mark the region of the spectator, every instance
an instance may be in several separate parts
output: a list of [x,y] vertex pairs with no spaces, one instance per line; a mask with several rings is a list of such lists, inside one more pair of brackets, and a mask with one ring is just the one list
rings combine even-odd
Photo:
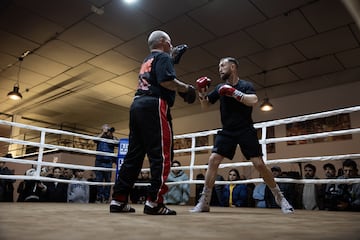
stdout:
[[[255,207],[255,201],[252,196],[253,196],[253,192],[255,187],[255,184],[253,183],[248,183],[246,184],[247,188],[247,192],[248,198],[247,203],[248,201],[248,207]],[[246,180],[247,178],[243,175],[241,175],[240,178],[242,180]]]
[[253,194],[253,198],[255,201],[255,207],[260,208],[266,208],[265,193],[265,189],[267,185],[265,183],[261,182],[262,183],[257,184],[254,189]]
[[326,178],[328,179],[332,179],[336,178],[336,170],[334,165],[330,163],[328,163],[323,165],[323,169],[325,173]]
[[[247,207],[248,205],[248,201],[247,188],[246,184],[236,184],[232,183],[224,186],[222,196],[222,200],[223,206],[228,207]],[[236,181],[240,180],[240,175],[237,169],[230,169],[228,177],[228,181]]]
[[[325,210],[330,210],[334,205],[333,200],[334,200],[333,196],[335,189],[335,185],[337,184],[322,184],[321,193],[321,200],[323,201],[323,205]],[[323,171],[324,169],[326,179],[335,179],[336,177],[336,170],[334,165],[330,163],[327,163],[323,165]]]
[[[97,186],[95,185],[89,185],[89,203],[95,203],[97,198]],[[96,182],[96,176],[94,172],[92,171],[90,171],[89,175],[89,179],[88,177],[87,181],[92,182]]]
[[73,177],[73,170],[69,168],[65,168],[63,171],[63,175],[64,179],[71,180]]
[[[146,200],[148,186],[140,185],[142,186],[134,186],[130,194],[130,199],[132,203],[144,204]],[[150,172],[147,170],[142,170],[139,175],[138,178],[137,183],[150,183]]]
[[[17,190],[19,194],[17,201],[20,202],[42,202],[45,200],[47,188],[45,184],[44,185],[41,181],[35,180],[25,180],[21,182],[20,183]],[[26,171],[26,176],[34,176],[36,172],[36,170],[32,168]]]
[[[96,203],[109,203],[111,187],[110,185],[97,185],[97,196]],[[96,154],[95,167],[100,167],[107,168],[111,169],[113,164],[117,159],[111,156],[97,155]],[[96,145],[97,145],[96,150],[97,151],[112,153],[114,153],[115,148],[116,144],[103,141],[95,141]],[[102,132],[97,137],[108,139],[117,140],[113,135],[115,128],[111,127],[107,124],[102,126]],[[95,171],[96,177],[96,182],[101,182],[110,183],[111,179],[112,171]]]
[[[58,182],[54,181],[56,182],[45,182],[46,187],[47,185],[46,197],[46,201],[49,202],[67,202],[67,195],[68,183]],[[50,177],[58,179],[65,179],[62,175],[62,169],[59,167],[55,167],[52,169],[52,173],[51,173],[47,176]]]
[[[68,187],[67,200],[70,203],[89,203],[89,185],[84,183],[70,183]],[[86,181],[86,180],[83,176],[84,170],[78,169],[74,169],[73,172],[74,176],[71,180],[82,181]]]
[[[322,208],[320,199],[321,189],[321,185],[319,184],[310,183],[307,183],[299,185],[299,195],[298,193],[301,208],[303,209],[310,210],[318,210]],[[306,179],[318,179],[315,175],[316,171],[316,167],[314,165],[310,164],[306,164],[304,167],[305,176],[303,177]]]
[[[188,183],[184,183],[182,184],[171,185],[167,186],[169,187],[168,191],[164,196],[164,200],[165,204],[185,205],[188,203],[190,195],[190,187]],[[187,174],[182,170],[177,170],[173,169],[170,173],[168,177],[167,182],[172,182],[185,181],[189,180],[189,178]],[[172,167],[180,167],[181,165],[179,161],[175,160],[173,161],[172,162]]]
[[[14,188],[13,184],[15,181],[16,180],[8,179],[0,179],[0,202],[13,202],[13,196]],[[6,164],[6,162],[2,161],[0,161],[0,175],[14,175],[14,171],[5,166]],[[7,154],[3,157],[8,158],[12,158],[12,156],[11,154]]]
[[[337,210],[356,211],[360,211],[360,183],[354,183],[352,184],[338,184],[335,189],[336,199],[336,206],[330,209],[333,210]],[[356,162],[350,159],[346,159],[343,163],[343,176],[338,177],[339,179],[358,178],[358,170]]]

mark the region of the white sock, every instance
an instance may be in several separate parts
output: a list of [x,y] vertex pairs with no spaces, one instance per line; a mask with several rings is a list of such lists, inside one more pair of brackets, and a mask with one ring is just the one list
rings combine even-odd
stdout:
[[283,195],[278,185],[276,184],[277,185],[273,188],[270,188],[271,191],[275,198],[277,197],[281,197],[278,199],[280,201],[283,197]]
[[156,207],[159,205],[155,202],[152,202],[147,200],[145,204],[146,205],[152,208]]
[[278,192],[282,192],[281,191],[277,183],[276,186],[272,188],[270,188],[270,189],[274,195],[278,193]]

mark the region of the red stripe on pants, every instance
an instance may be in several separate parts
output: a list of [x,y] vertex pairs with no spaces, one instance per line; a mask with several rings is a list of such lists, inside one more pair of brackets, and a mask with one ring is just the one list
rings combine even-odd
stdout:
[[172,134],[171,127],[169,122],[167,118],[168,106],[165,100],[159,99],[159,105],[160,121],[161,137],[163,164],[163,168],[161,179],[162,179],[162,183],[159,190],[157,197],[157,202],[162,203],[163,201],[163,194],[164,194],[168,191],[168,187],[165,183],[168,177],[170,170],[171,162],[170,164],[171,158],[171,154]]

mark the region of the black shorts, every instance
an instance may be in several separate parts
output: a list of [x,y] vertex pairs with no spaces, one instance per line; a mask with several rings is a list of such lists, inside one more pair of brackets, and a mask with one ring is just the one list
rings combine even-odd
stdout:
[[258,139],[256,129],[252,128],[248,128],[241,131],[242,132],[232,131],[220,130],[217,134],[215,140],[214,147],[212,151],[213,153],[217,153],[231,160],[232,160],[235,154],[237,145],[239,145],[241,151],[244,156],[247,160],[254,157],[258,157],[263,156],[261,146]]

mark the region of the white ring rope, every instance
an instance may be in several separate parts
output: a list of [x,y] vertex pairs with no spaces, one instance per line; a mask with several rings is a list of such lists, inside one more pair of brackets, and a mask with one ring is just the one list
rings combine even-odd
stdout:
[[[37,131],[41,132],[41,137],[39,142],[27,141],[0,137],[0,142],[5,142],[11,144],[15,144],[38,147],[39,149],[37,160],[0,157],[0,161],[16,163],[36,165],[36,172],[35,176],[12,175],[0,175],[0,179],[36,180],[53,182],[84,183],[91,185],[113,185],[113,182],[110,183],[68,180],[40,176],[40,171],[43,166],[88,170],[113,171],[117,170],[114,168],[104,168],[81,165],[49,162],[42,161],[43,153],[48,152],[61,150],[82,153],[92,155],[99,155],[117,157],[117,153],[110,153],[51,144],[46,144],[45,139],[46,133],[65,135],[90,140],[95,140],[118,144],[119,141],[106,139],[59,130],[37,127],[8,121],[0,120],[0,125],[5,125]],[[262,137],[259,141],[264,153],[264,160],[266,164],[293,163],[316,161],[327,161],[349,159],[360,159],[360,153],[351,154],[313,157],[307,157],[267,160],[266,144],[290,141],[304,140],[351,134],[360,134],[360,128],[357,128],[312,134],[294,136],[288,137],[270,138],[266,139],[266,128],[272,126],[304,121],[313,119],[326,117],[335,115],[360,111],[360,106],[353,107],[313,114],[253,124],[255,128],[262,128]],[[193,170],[200,169],[206,169],[208,165],[195,165],[195,152],[206,150],[211,150],[213,146],[207,146],[195,147],[195,138],[204,136],[215,135],[219,129],[214,130],[178,135],[174,136],[174,139],[191,138],[192,140],[191,148],[174,150],[174,153],[191,153],[190,166],[177,167],[172,169],[190,170],[189,181],[167,183],[168,185],[186,183],[193,184],[203,184],[205,180],[193,180]],[[342,179],[305,179],[277,178],[276,182],[301,183],[314,183],[318,184],[329,183],[360,183],[360,178]],[[239,162],[235,163],[228,163],[220,164],[218,168],[224,168],[248,166],[252,166],[252,162]],[[244,183],[242,184],[263,182],[262,178],[255,178],[253,179],[234,181],[231,183]],[[229,184],[229,181],[216,181],[216,184]],[[149,185],[146,183],[139,183],[138,185]],[[143,170],[149,170],[148,168]]]

